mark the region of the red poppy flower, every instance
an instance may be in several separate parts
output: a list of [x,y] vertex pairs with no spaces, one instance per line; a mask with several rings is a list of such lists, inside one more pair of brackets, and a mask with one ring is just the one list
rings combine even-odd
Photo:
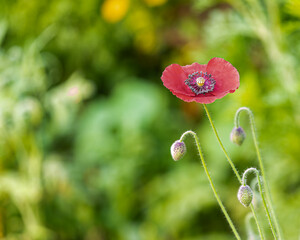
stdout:
[[165,87],[166,87],[176,96],[184,101],[189,102],[193,101],[205,104],[214,102],[215,100],[223,97],[229,93],[233,93],[239,86],[239,74],[236,68],[232,66],[232,64],[221,58],[213,58],[206,64],[202,65],[194,62],[192,65],[182,66],[175,64],[168,66],[164,71],[161,78]]

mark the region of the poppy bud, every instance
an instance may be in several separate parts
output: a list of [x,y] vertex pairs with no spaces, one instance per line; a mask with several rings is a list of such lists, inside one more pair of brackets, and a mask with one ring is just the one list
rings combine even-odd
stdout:
[[244,132],[243,128],[239,127],[238,128],[234,128],[231,133],[230,138],[232,142],[240,146],[244,141],[246,137],[245,130]]
[[177,141],[174,142],[171,147],[171,152],[172,158],[176,161],[177,161],[183,157],[186,151],[186,148],[185,143],[177,140]]
[[239,201],[246,207],[247,207],[251,204],[253,197],[253,193],[251,189],[248,185],[242,185],[239,189],[237,196]]

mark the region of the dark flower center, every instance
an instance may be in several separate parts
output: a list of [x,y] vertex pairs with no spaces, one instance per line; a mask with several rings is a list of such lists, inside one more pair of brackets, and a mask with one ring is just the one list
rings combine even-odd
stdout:
[[200,74],[198,71],[191,74],[189,74],[188,79],[185,80],[185,84],[189,86],[189,87],[196,95],[203,94],[213,91],[216,81],[212,78],[211,74],[207,74],[205,71],[204,74],[201,70]]

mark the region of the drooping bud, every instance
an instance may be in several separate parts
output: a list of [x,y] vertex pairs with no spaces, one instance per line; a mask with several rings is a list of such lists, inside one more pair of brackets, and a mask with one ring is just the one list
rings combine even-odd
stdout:
[[253,193],[251,189],[248,185],[243,185],[239,188],[237,196],[239,201],[246,207],[247,207],[251,204],[253,197]]
[[239,127],[238,128],[234,128],[231,133],[230,138],[232,142],[240,146],[244,141],[246,137],[245,130],[244,132],[243,128]]
[[171,152],[172,158],[176,161],[177,161],[183,157],[186,152],[186,148],[185,143],[178,140],[174,142],[171,147]]

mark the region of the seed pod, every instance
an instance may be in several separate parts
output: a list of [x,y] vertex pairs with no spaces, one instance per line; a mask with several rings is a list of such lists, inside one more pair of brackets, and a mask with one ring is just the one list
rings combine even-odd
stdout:
[[174,142],[171,147],[171,152],[172,158],[175,160],[173,161],[177,161],[183,157],[186,152],[186,148],[185,143],[177,140],[177,141]]
[[253,197],[253,193],[251,189],[248,185],[242,185],[239,189],[237,196],[239,201],[246,207],[247,207],[251,204]]

